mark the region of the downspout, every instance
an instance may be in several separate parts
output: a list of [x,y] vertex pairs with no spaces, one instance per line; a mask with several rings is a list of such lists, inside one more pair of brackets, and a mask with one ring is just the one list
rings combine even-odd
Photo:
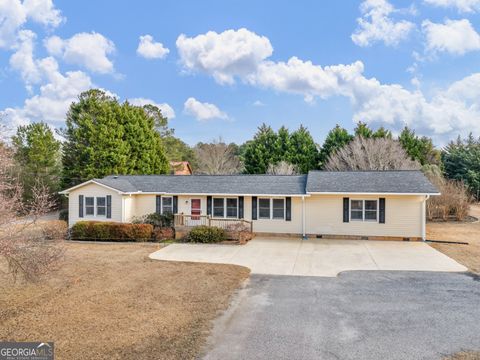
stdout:
[[426,201],[429,199],[430,195],[426,195],[422,203],[422,241],[426,241]]
[[308,240],[307,239],[305,231],[305,196],[302,196],[302,237],[304,240]]

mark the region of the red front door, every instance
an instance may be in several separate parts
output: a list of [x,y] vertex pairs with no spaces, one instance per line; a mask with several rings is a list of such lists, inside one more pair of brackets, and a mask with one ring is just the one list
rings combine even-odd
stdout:
[[194,220],[200,220],[201,210],[201,199],[191,199],[191,219]]

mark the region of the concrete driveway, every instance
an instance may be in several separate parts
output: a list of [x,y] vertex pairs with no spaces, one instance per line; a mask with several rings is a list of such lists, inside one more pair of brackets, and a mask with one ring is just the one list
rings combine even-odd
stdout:
[[311,276],[335,276],[342,271],[353,270],[387,270],[463,272],[467,270],[464,266],[426,244],[419,242],[374,241],[313,239],[304,240],[300,239],[269,238],[257,237],[244,246],[207,244],[172,244],[151,254],[150,258],[160,260],[235,264],[248,267],[255,274]]
[[249,283],[239,294],[232,305],[215,323],[213,334],[204,353],[205,359],[317,359],[394,360],[411,359],[438,360],[460,351],[480,351],[480,282],[478,277],[462,273],[357,271],[341,273],[337,278],[252,275]]

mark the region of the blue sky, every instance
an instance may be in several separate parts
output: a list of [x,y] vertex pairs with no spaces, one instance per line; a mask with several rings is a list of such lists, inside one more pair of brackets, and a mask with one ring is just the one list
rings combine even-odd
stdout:
[[321,142],[328,131],[337,123],[351,130],[360,119],[373,127],[384,126],[397,133],[406,123],[424,135],[432,136],[438,145],[444,145],[447,140],[471,132],[480,136],[480,0],[350,1],[106,1],[0,0],[0,110],[9,126],[43,120],[55,127],[62,126],[65,111],[78,93],[92,87],[104,88],[122,100],[128,99],[139,104],[151,101],[162,106],[178,136],[190,144],[220,136],[226,140],[240,143],[252,137],[262,121],[278,129],[282,124],[293,130],[302,124],[309,128],[316,141]]

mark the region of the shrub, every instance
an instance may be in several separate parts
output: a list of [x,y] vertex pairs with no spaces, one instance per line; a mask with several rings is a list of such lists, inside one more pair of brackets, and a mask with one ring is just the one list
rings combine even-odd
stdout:
[[212,227],[201,225],[203,226],[197,226],[192,229],[187,236],[186,239],[188,242],[207,243],[215,243],[227,240],[226,239],[226,235],[225,231],[221,228],[217,227]]
[[175,233],[173,228],[171,227],[165,227],[163,228],[155,228],[153,232],[153,237],[155,241],[161,241],[173,239],[175,238]]
[[253,235],[249,226],[243,223],[235,223],[237,224],[232,224],[228,226],[226,230],[227,232],[227,236],[229,239],[236,240],[241,244],[245,244],[245,243],[253,238]]
[[92,240],[125,241],[138,241],[138,242],[151,240],[153,231],[153,226],[149,224],[134,224],[110,222],[83,221],[75,223],[71,230],[71,238],[79,240]]
[[68,218],[69,212],[68,214],[68,209],[63,209],[59,211],[59,220],[62,220],[68,223]]
[[66,238],[68,230],[68,226],[66,222],[61,220],[53,220],[51,221],[47,221],[40,224],[40,227],[43,233],[45,239],[50,240],[63,240]]
[[426,174],[432,183],[438,188],[441,193],[441,196],[431,196],[427,202],[427,218],[430,220],[441,220],[446,221],[453,217],[455,220],[460,221],[464,220],[468,214],[471,197],[466,186],[460,181],[449,180],[444,178],[438,171],[432,171],[431,169],[427,169]]
[[154,213],[152,213],[147,215],[136,217],[132,220],[132,223],[139,224],[149,224],[154,226],[155,227],[172,227],[173,223],[174,215],[170,213],[162,214]]

